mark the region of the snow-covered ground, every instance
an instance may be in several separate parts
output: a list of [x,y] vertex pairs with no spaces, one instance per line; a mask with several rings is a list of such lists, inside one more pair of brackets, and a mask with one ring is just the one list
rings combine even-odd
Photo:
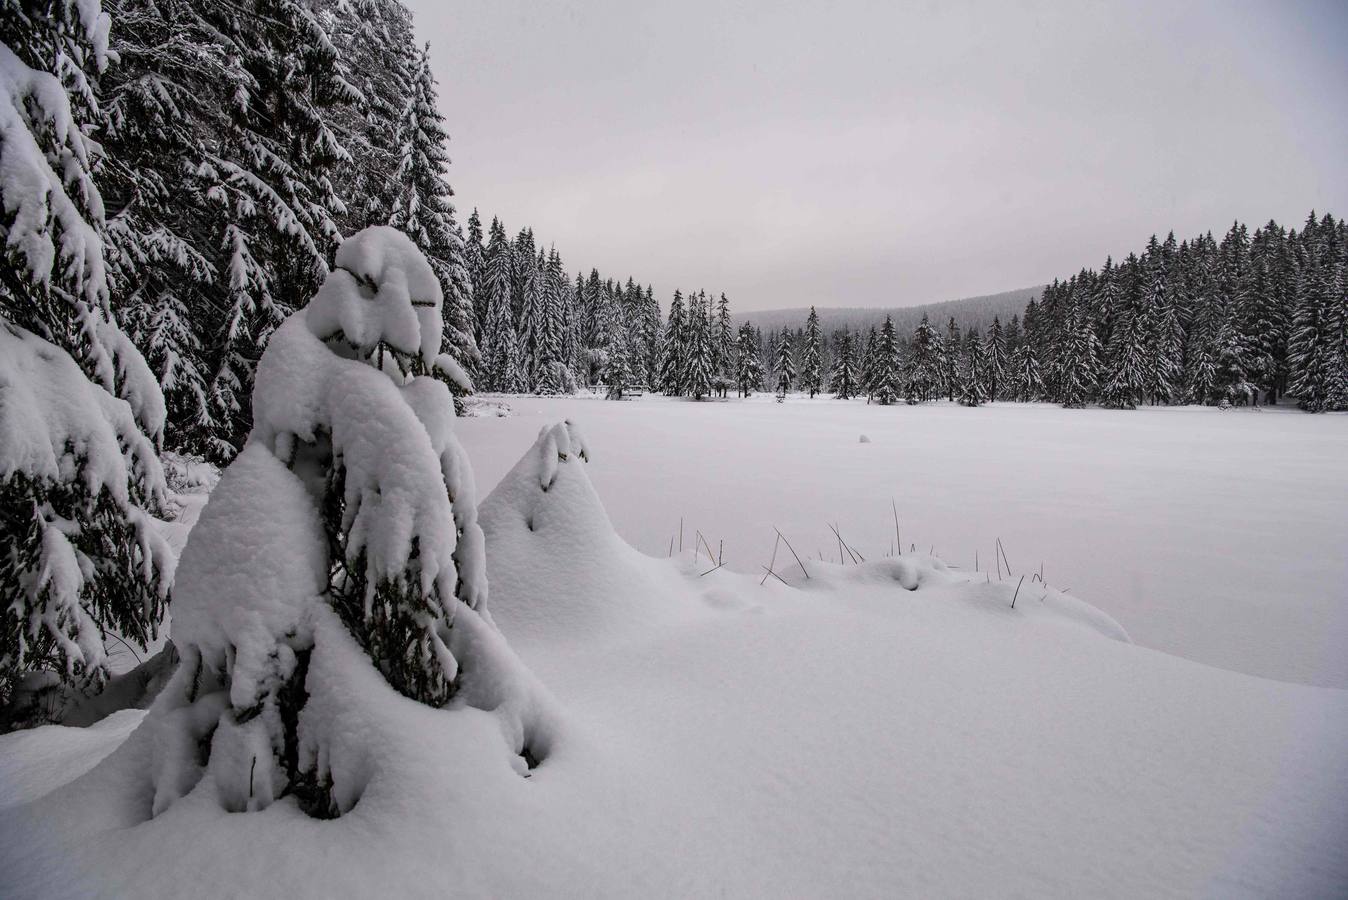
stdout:
[[510,398],[511,419],[467,419],[458,427],[485,495],[547,421],[574,418],[598,449],[589,472],[620,535],[643,551],[664,557],[682,516],[689,549],[699,528],[714,546],[724,539],[727,566],[748,573],[767,563],[778,526],[802,554],[838,559],[837,541],[826,523],[837,523],[848,543],[871,559],[888,552],[894,532],[891,498],[897,504],[903,540],[959,566],[993,569],[998,536],[1016,572],[1043,570],[1047,580],[1113,615],[1137,643],[1219,667],[1289,681],[1348,688],[1348,415],[1311,416],[1291,409],[1221,411],[1203,407],[1065,410],[1051,405],[996,404],[973,410],[946,404],[886,408],[822,398],[775,403],[769,394],[717,404],[648,396],[621,404],[587,399]]
[[[1146,584],[1208,612],[1208,622],[1167,649],[1194,656],[1230,645],[1211,638],[1223,607],[1217,594],[1190,595],[1215,578],[1229,591],[1217,554],[1329,590],[1345,544],[1330,498],[1347,419],[1175,411],[1131,417],[1044,408],[870,408],[849,404],[687,404],[653,398],[635,402],[514,400],[517,416],[458,422],[486,499],[482,504],[492,618],[546,692],[547,716],[525,715],[523,740],[538,767],[525,771],[498,714],[459,703],[438,711],[396,695],[339,627],[319,629],[333,664],[316,675],[343,700],[342,729],[367,749],[357,804],[336,821],[309,820],[288,797],[254,813],[227,813],[210,772],[182,799],[152,818],[157,732],[130,710],[86,730],[51,727],[0,737],[0,894],[7,896],[916,896],[1323,897],[1343,894],[1348,875],[1348,690],[1269,681],[1135,645],[1110,615],[1021,574],[1045,556],[1048,582],[1094,602],[1078,571],[1108,590],[1145,568]],[[779,547],[772,577],[759,584],[778,525],[806,558],[829,553],[825,517],[869,560],[861,565],[796,560]],[[1301,516],[1296,536],[1271,525],[1209,550],[1219,520],[1239,508],[1267,517],[1287,508]],[[1227,475],[1252,465],[1216,440],[1234,427],[1281,465],[1255,466],[1244,503],[1226,497]],[[1001,535],[1016,577],[976,575],[955,540],[987,532],[980,568]],[[567,415],[579,422],[591,462],[535,441],[539,425]],[[934,543],[955,569],[921,551],[888,558],[894,496],[906,542]],[[1137,638],[1151,609],[1120,591],[1113,600]],[[716,571],[692,540],[700,527],[731,564]],[[682,511],[687,551],[661,560]],[[1324,600],[1317,628],[1342,627],[1342,614]],[[1248,605],[1285,603],[1243,586]],[[1293,660],[1268,653],[1261,662],[1293,669]],[[1326,654],[1312,672],[1341,672]],[[1274,638],[1311,643],[1284,626]],[[1316,571],[1316,548],[1337,560]],[[1099,531],[1097,556],[1078,559]]]

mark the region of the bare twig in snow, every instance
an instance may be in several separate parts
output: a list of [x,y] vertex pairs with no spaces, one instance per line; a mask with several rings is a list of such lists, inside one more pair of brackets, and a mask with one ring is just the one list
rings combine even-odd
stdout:
[[777,533],[780,539],[785,542],[793,556],[796,560],[806,578],[809,579],[810,575],[800,558],[790,543],[780,531],[774,525],[774,529]]

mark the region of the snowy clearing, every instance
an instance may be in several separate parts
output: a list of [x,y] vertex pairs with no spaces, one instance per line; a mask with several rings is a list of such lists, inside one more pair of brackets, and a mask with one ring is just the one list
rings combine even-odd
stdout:
[[[494,714],[455,703],[441,711],[397,696],[340,629],[321,624],[318,637],[335,663],[316,675],[347,698],[342,728],[371,747],[359,802],[337,821],[310,820],[287,797],[256,813],[228,814],[209,770],[189,794],[152,819],[147,761],[157,754],[155,729],[141,728],[124,740],[129,712],[70,741],[56,726],[0,737],[0,755],[15,761],[43,752],[43,787],[64,756],[74,775],[110,749],[110,756],[62,789],[0,816],[0,864],[14,896],[180,896],[225,883],[240,896],[706,896],[1329,896],[1348,883],[1343,814],[1348,796],[1348,692],[1283,683],[1220,670],[1132,645],[1110,617],[1057,591],[981,583],[921,552],[849,566],[778,559],[784,584],[709,567],[689,551],[670,561],[642,556],[615,535],[587,475],[599,469],[572,454],[558,463],[545,433],[481,505],[494,617],[512,647],[556,699],[561,716],[526,779]],[[602,444],[587,436],[591,457],[602,460]]]
[[510,398],[511,419],[466,419],[458,428],[485,496],[547,421],[573,418],[600,450],[588,470],[620,535],[645,553],[664,556],[683,516],[687,549],[699,528],[714,547],[723,538],[728,568],[758,574],[770,558],[776,525],[803,555],[837,559],[837,542],[826,523],[837,523],[845,540],[872,560],[888,552],[894,531],[891,498],[897,503],[903,540],[959,566],[993,571],[998,536],[1016,573],[1037,571],[1042,560],[1046,579],[1114,616],[1137,643],[1219,667],[1289,681],[1348,688],[1348,415],[1307,416],[1289,409],[1221,411],[1202,407],[1068,410],[1048,405],[996,404],[973,410],[945,404],[883,408],[822,398],[776,404],[770,395],[719,403],[672,400],[649,393],[638,401],[616,403],[585,399]]

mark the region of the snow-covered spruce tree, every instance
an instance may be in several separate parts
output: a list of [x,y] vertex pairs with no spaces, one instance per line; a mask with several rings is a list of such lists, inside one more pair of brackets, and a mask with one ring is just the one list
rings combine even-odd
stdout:
[[1134,409],[1146,390],[1146,374],[1143,369],[1145,350],[1145,324],[1134,309],[1130,307],[1125,309],[1115,319],[1111,333],[1111,344],[1107,351],[1107,371],[1099,398],[1102,406],[1120,409]]
[[[1171,403],[1180,388],[1182,373],[1184,332],[1170,281],[1165,253],[1147,260],[1142,272],[1147,281],[1143,287],[1142,303],[1143,313],[1142,331],[1146,335],[1142,363],[1147,396],[1152,404]],[[1167,241],[1173,244],[1173,237]]]
[[1070,313],[1066,326],[1066,338],[1060,350],[1057,381],[1060,401],[1064,407],[1083,407],[1091,400],[1098,380],[1099,358],[1098,338],[1079,302]]
[[952,359],[958,362],[958,327],[951,318],[950,323],[957,337],[955,341],[943,349],[940,339],[925,313],[915,330],[910,355],[903,376],[903,392],[908,403],[913,404],[939,398],[943,379],[953,378],[954,382],[948,388],[949,395],[956,398],[961,392],[963,373],[959,366],[943,372],[948,360]]
[[468,219],[465,246],[464,265],[468,272],[472,290],[474,313],[475,338],[481,354],[483,331],[487,318],[487,289],[485,283],[486,257],[485,237],[478,209],[474,208]]
[[739,327],[736,345],[736,382],[741,397],[748,397],[761,387],[763,372],[757,336],[751,323],[747,320]]
[[418,57],[411,12],[398,0],[307,0],[337,52],[336,66],[340,78],[354,89],[353,101],[327,111],[331,126],[357,165],[337,166],[331,174],[335,193],[345,201],[345,209],[334,217],[342,233],[351,233],[367,226],[387,223],[403,186],[398,179],[403,135],[398,125],[408,99],[416,92],[411,67]]
[[1013,398],[1022,402],[1040,401],[1045,391],[1035,342],[1024,340],[1013,355],[1011,375]]
[[815,307],[811,305],[805,328],[805,340],[801,355],[800,386],[812,399],[822,388],[822,374],[820,354],[821,339],[818,316]]
[[[387,223],[409,235],[429,261],[442,287],[447,352],[464,372],[473,373],[481,360],[476,341],[471,277],[465,264],[464,242],[454,218],[453,192],[446,179],[449,160],[446,150],[448,135],[437,107],[437,95],[427,43],[408,64],[411,74],[410,95],[406,98],[397,126],[397,189]],[[462,387],[457,381],[449,381],[452,393],[471,392],[471,384]]]
[[600,377],[606,387],[606,395],[608,399],[621,400],[627,387],[632,381],[632,374],[629,359],[629,354],[620,329],[610,329],[610,343],[605,347],[603,362],[600,372]]
[[210,31],[201,27],[199,16],[178,8],[179,4],[146,0],[111,0],[106,4],[115,21],[110,45],[118,60],[102,77],[102,126],[98,133],[105,155],[97,174],[108,212],[107,242],[111,295],[119,318],[155,373],[166,399],[169,427],[166,437],[170,448],[205,453],[219,428],[207,391],[213,373],[205,326],[219,300],[219,261],[210,224],[214,210],[205,193],[209,183],[196,174],[211,164],[211,134],[220,128],[222,113],[212,101],[214,87],[243,78],[237,58],[226,55]]
[[1253,404],[1257,396],[1257,389],[1247,377],[1240,345],[1240,339],[1233,326],[1228,322],[1218,335],[1215,369],[1210,402],[1221,408]]
[[500,221],[494,218],[489,231],[489,243],[486,250],[484,284],[487,296],[487,318],[483,326],[482,357],[481,373],[484,389],[510,393],[518,389],[514,379],[518,371],[518,351],[511,297],[511,282],[513,267],[511,246]]
[[791,333],[784,325],[776,349],[774,361],[774,371],[776,372],[778,393],[785,394],[789,392],[796,375]]
[[831,386],[837,399],[849,399],[857,393],[859,376],[854,339],[849,331],[845,330],[837,333],[835,343],[836,349],[830,376]]
[[250,0],[242,6],[221,0],[179,4],[176,14],[195,18],[230,61],[238,76],[225,82],[192,85],[206,94],[217,116],[207,126],[212,134],[212,156],[196,173],[208,203],[203,208],[218,279],[205,343],[212,348],[211,417],[216,426],[209,439],[213,455],[222,460],[231,458],[249,431],[251,386],[257,359],[275,327],[291,312],[290,298],[310,296],[326,275],[328,257],[341,235],[336,221],[346,210],[331,178],[337,167],[352,163],[333,118],[333,110],[358,99],[358,94],[345,78],[336,47],[310,5],[302,0]]
[[715,340],[708,302],[699,296],[689,307],[689,340],[687,350],[686,391],[695,401],[711,395],[713,391]]
[[1005,336],[999,318],[995,315],[983,345],[987,361],[987,376],[988,400],[1000,400],[1005,391],[1005,374],[1008,360]]
[[164,418],[163,397],[141,354],[109,315],[109,292],[105,260],[103,199],[92,177],[99,146],[88,137],[99,115],[94,86],[107,61],[108,19],[96,3],[32,3],[0,5],[0,242],[4,245],[0,277],[0,316],[66,350],[89,379],[128,402],[140,430],[157,444],[161,438]]
[[[404,234],[386,226],[360,231],[340,246],[334,269],[310,303],[279,327],[259,365],[254,428],[242,453],[225,471],[184,552],[179,568],[173,637],[183,662],[145,721],[157,731],[152,811],[157,816],[210,772],[214,796],[229,811],[255,810],[289,794],[311,815],[330,818],[354,807],[374,765],[367,705],[388,702],[357,687],[363,655],[400,694],[435,707],[453,698],[485,710],[517,706],[518,665],[486,616],[485,558],[471,470],[453,431],[453,400],[443,383],[424,374],[440,350],[443,325],[439,281],[427,260]],[[526,735],[517,722],[514,751],[527,759]]]
[[736,335],[732,325],[729,299],[721,292],[717,305],[715,344],[715,374],[734,380],[735,359],[734,348]]
[[977,407],[988,401],[990,396],[988,371],[989,365],[985,346],[975,330],[971,329],[969,333],[970,338],[967,342],[967,348],[959,399],[961,404],[970,407]]
[[682,294],[677,289],[673,297],[664,335],[663,356],[661,361],[658,387],[668,396],[682,396],[686,382],[687,358],[686,338],[687,333]]
[[901,394],[902,370],[898,344],[892,319],[888,314],[876,338],[875,355],[871,377],[870,392],[880,405],[889,405],[895,402]]
[[536,265],[529,268],[526,275],[518,322],[519,352],[526,390],[536,391],[538,371],[543,363],[545,340],[544,336],[546,316],[544,294],[545,271]]
[[164,428],[164,398],[144,359],[108,313],[103,200],[92,176],[99,148],[88,136],[98,118],[95,84],[107,61],[108,19],[95,3],[33,3],[0,5],[0,236],[5,248],[0,273],[0,499],[0,598],[0,705],[8,704],[20,679],[39,672],[69,688],[95,689],[106,674],[105,632],[117,628],[126,639],[144,644],[157,628],[169,579],[169,555],[148,522],[165,497],[163,477],[155,452]]
[[108,677],[108,633],[144,649],[155,637],[164,612],[172,571],[172,555],[150,518],[165,500],[166,486],[154,446],[140,431],[129,405],[90,381],[64,350],[0,318],[0,548],[0,593],[6,605],[0,613],[0,729],[59,718],[63,695],[95,692]]
[[[916,332],[914,338],[914,357],[918,355],[918,343],[931,347],[930,353],[936,364],[935,396],[930,399],[938,399],[940,394],[944,393],[949,401],[954,401],[959,391],[961,376],[960,357],[961,335],[959,327],[952,315],[947,322],[946,334],[943,340],[928,323],[931,334],[923,336],[920,342]],[[909,400],[914,399],[911,390]],[[929,399],[925,395],[917,399]],[[925,350],[922,355],[927,358]]]
[[869,330],[861,355],[860,374],[860,384],[866,395],[868,404],[873,396],[873,388],[876,353],[877,331],[873,324]]

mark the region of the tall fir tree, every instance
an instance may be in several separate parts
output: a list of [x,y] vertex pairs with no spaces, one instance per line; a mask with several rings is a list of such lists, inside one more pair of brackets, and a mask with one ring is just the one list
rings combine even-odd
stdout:
[[680,290],[676,290],[673,297],[664,335],[663,355],[659,375],[659,387],[667,396],[680,396],[685,392],[687,365],[687,351],[686,342],[687,332],[683,298]]
[[813,305],[811,306],[807,319],[804,334],[804,344],[801,356],[800,386],[812,399],[822,388],[822,374],[820,352],[821,338],[818,315]]
[[487,319],[483,329],[483,350],[482,377],[485,389],[503,392],[512,392],[520,388],[519,351],[512,305],[512,287],[514,267],[512,247],[501,222],[494,218],[489,231],[489,240],[485,255],[484,284],[487,294]]
[[993,322],[989,329],[983,349],[987,360],[987,391],[989,400],[999,400],[1005,389],[1005,376],[1007,364],[1007,352],[1005,336],[998,316],[994,316]]
[[763,378],[763,369],[759,349],[757,335],[751,323],[746,320],[738,329],[735,353],[736,359],[736,382],[741,397],[747,397],[760,388]]
[[878,333],[876,340],[869,392],[880,405],[889,405],[895,402],[900,395],[902,378],[899,348],[892,317],[887,315]]
[[711,317],[709,301],[700,295],[691,303],[689,309],[686,381],[685,392],[698,401],[712,394],[715,374],[715,334]]
[[790,331],[784,325],[777,347],[774,362],[774,368],[777,378],[777,389],[780,394],[784,395],[789,392],[796,377],[796,373],[792,337]]
[[951,318],[949,326],[956,336],[955,340],[946,344],[945,353],[941,353],[940,340],[925,313],[914,333],[906,369],[903,375],[903,392],[908,402],[913,404],[939,398],[942,384],[947,379],[954,379],[955,384],[947,389],[952,397],[958,393],[960,377],[958,367],[951,373],[949,359],[958,360],[958,354],[951,351],[958,346],[958,327]]
[[836,399],[849,399],[857,393],[860,374],[855,342],[853,336],[849,331],[843,330],[837,334],[835,342],[835,352],[830,377],[830,385],[835,394]]
[[449,160],[446,149],[448,135],[437,107],[437,92],[430,62],[430,44],[424,45],[410,62],[411,90],[399,118],[397,133],[398,160],[395,178],[399,188],[393,199],[388,224],[406,233],[429,260],[443,292],[444,348],[466,372],[474,372],[481,361],[475,335],[476,330],[472,280],[465,262],[464,242],[454,218],[453,193],[446,179]]

